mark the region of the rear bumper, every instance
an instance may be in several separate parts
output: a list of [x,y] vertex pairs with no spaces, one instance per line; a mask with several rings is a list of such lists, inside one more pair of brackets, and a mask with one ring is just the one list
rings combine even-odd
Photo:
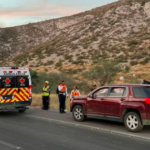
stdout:
[[11,108],[24,107],[32,105],[31,104],[31,100],[29,101],[18,102],[8,103],[0,103],[0,109],[7,108]]
[[145,125],[150,125],[150,120],[142,120],[144,126]]

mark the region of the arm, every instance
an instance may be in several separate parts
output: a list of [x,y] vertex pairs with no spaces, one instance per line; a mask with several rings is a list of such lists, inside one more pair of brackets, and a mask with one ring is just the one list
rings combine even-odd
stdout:
[[90,91],[93,90],[88,86],[87,86]]
[[58,86],[58,90],[60,91],[64,88],[63,87]]
[[70,97],[70,101],[72,98],[72,92],[74,91],[71,91]]
[[79,92],[79,96],[81,96],[80,91]]
[[66,96],[68,97],[67,87],[66,90]]
[[49,93],[50,96],[50,87],[47,92]]

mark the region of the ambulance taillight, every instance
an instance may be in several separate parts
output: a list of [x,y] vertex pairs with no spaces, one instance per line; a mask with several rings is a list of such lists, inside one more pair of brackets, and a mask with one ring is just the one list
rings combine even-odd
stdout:
[[32,97],[32,85],[30,85],[29,88],[29,97]]

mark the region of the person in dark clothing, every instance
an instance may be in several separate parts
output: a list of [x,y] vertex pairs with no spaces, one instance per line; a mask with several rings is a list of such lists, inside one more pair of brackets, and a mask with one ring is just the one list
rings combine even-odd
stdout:
[[150,82],[146,80],[141,80],[142,84],[150,84]]
[[89,90],[92,91],[96,89],[97,89],[97,85],[93,85],[93,87],[91,89],[88,85]]
[[42,91],[43,92],[42,96],[43,94],[42,98],[43,104],[43,108],[41,109],[46,110],[50,109],[49,108],[50,102],[50,91],[49,82],[47,81],[45,81],[45,84]]
[[65,113],[64,109],[65,111],[65,105],[66,97],[68,97],[67,88],[67,86],[66,86],[64,81],[62,81],[62,83],[58,86],[59,94],[59,109],[60,113]]

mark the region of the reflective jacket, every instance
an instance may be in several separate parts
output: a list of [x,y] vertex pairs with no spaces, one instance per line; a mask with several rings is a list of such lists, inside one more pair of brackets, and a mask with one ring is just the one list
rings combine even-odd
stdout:
[[44,85],[43,90],[43,96],[49,96],[50,94],[50,90],[49,86],[45,87]]
[[78,90],[72,90],[70,95],[70,99],[74,98],[72,97],[80,96],[80,91]]
[[68,96],[67,90],[67,86],[65,85],[60,84],[58,87],[59,93],[60,94],[62,94]]

